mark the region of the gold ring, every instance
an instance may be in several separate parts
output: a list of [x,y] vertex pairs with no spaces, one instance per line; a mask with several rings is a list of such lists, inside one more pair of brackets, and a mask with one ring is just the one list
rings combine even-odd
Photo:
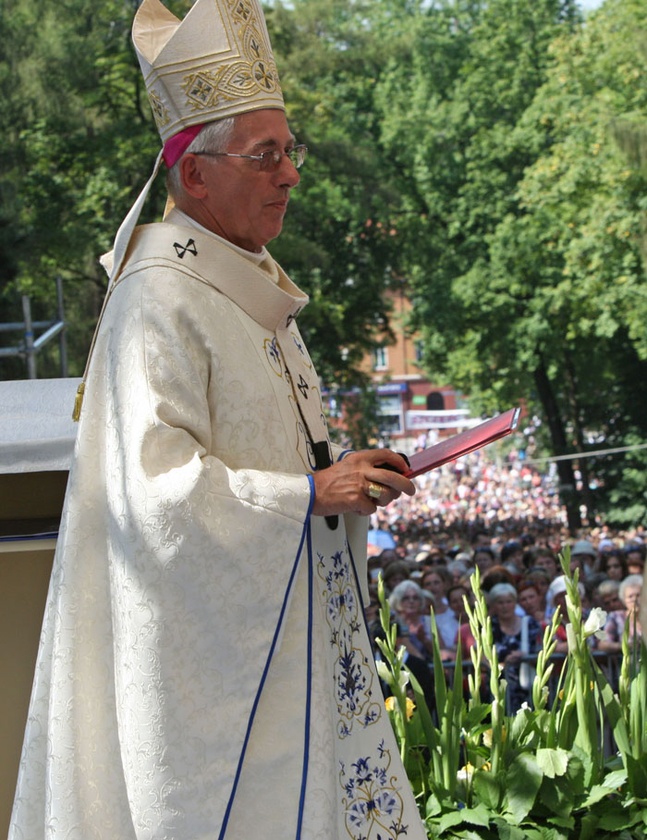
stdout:
[[376,500],[380,498],[384,488],[380,484],[369,482],[367,493],[369,497]]

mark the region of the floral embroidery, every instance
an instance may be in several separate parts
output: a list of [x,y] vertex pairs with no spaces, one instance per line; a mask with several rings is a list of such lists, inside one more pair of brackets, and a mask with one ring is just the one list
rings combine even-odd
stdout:
[[334,668],[335,696],[338,714],[337,730],[340,738],[345,738],[351,734],[356,722],[364,729],[380,719],[382,703],[373,698],[373,669],[371,665],[371,651],[362,649],[362,626],[360,620],[360,607],[354,583],[353,573],[348,557],[347,547],[326,559],[318,553],[318,575],[325,585],[322,596],[326,612],[326,620],[330,629],[330,643],[336,653]]
[[408,826],[402,824],[403,803],[399,790],[395,786],[395,776],[390,776],[391,754],[382,740],[378,747],[378,756],[374,759],[370,756],[357,758],[348,772],[344,763],[340,763],[340,784],[344,792],[343,802],[345,813],[345,823],[348,834],[355,840],[394,840],[408,834]]

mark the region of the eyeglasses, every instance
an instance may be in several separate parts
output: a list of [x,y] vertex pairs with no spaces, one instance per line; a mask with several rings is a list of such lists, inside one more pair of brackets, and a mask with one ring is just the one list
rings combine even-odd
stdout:
[[308,151],[306,145],[298,145],[286,152],[281,152],[277,150],[267,150],[257,155],[219,152],[199,151],[191,153],[200,156],[208,156],[215,157],[222,156],[240,158],[259,161],[261,171],[273,172],[279,169],[283,158],[287,156],[296,169],[300,169],[304,162]]

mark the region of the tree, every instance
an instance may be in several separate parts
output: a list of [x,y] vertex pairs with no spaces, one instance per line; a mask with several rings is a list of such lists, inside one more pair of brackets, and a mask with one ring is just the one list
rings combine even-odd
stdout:
[[[434,74],[427,41],[421,34],[411,67],[394,69],[385,88],[384,102],[407,102],[394,112],[383,108],[383,136],[414,177],[409,204],[420,207],[409,225],[407,257],[417,323],[424,333],[427,364],[434,374],[471,394],[472,405],[490,411],[524,400],[541,412],[548,430],[547,441],[557,456],[615,439],[628,394],[623,389],[625,366],[641,369],[641,344],[644,339],[644,271],[633,239],[640,225],[642,182],[627,165],[610,133],[611,122],[628,111],[644,111],[635,69],[642,66],[633,34],[645,25],[636,3],[616,3],[581,26],[573,3],[500,1],[481,6],[453,4],[461,13],[453,23],[433,30],[455,43],[451,73]],[[581,504],[595,510],[584,460],[580,465],[584,480],[578,492],[572,461],[557,462],[572,530],[579,526]],[[394,142],[405,133],[411,139],[402,147]],[[600,384],[609,387],[601,400]]]
[[[647,311],[647,285],[639,245],[645,217],[645,173],[632,166],[616,141],[616,126],[629,118],[644,122],[647,114],[647,57],[641,44],[646,22],[644,5],[630,0],[607,3],[575,36],[558,40],[553,47],[555,63],[545,84],[518,125],[517,135],[522,143],[534,133],[543,148],[519,185],[520,215],[508,218],[498,229],[491,244],[490,282],[499,286],[524,277],[531,283],[530,299],[522,322],[527,328],[521,341],[526,365],[536,380],[540,375],[560,407],[563,452],[585,452],[592,449],[622,447],[631,439],[646,436],[647,392],[634,386],[647,375],[647,352],[644,322]],[[628,454],[622,460],[580,461],[583,501],[591,518],[598,508],[608,513],[611,494],[621,481],[625,467],[632,472],[636,454]],[[623,518],[616,504],[613,516],[618,524],[631,524],[629,509]],[[559,437],[552,418],[547,414],[553,444]],[[602,493],[588,489],[602,483]],[[521,244],[514,254],[513,243]],[[589,463],[595,464],[589,477]]]
[[[55,275],[64,277],[72,373],[81,373],[107,280],[97,257],[109,249],[115,232],[151,168],[159,146],[130,39],[130,26],[137,3],[115,0],[97,5],[75,0],[63,7],[49,0],[35,6],[22,0],[4,5],[0,41],[0,82],[6,107],[0,117],[6,142],[2,156],[3,212],[0,221],[0,294],[9,313],[18,300],[18,292],[31,295],[37,311],[44,315],[53,308]],[[164,193],[161,183],[152,194],[153,214],[163,207]]]

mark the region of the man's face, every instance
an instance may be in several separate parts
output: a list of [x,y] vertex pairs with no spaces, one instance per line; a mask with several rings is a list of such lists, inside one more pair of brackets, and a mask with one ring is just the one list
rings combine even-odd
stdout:
[[479,569],[482,575],[490,568],[494,565],[494,560],[492,556],[487,552],[477,552],[474,556],[474,563]]
[[[288,203],[291,188],[298,184],[300,178],[294,164],[285,155],[275,170],[261,171],[260,162],[243,158],[196,156],[194,160],[204,179],[206,194],[201,203],[199,222],[214,232],[236,245],[250,251],[257,252],[280,233]],[[265,151],[285,152],[294,147],[295,143],[283,111],[268,109],[243,114],[236,118],[233,132],[225,151],[238,154],[257,155]]]

